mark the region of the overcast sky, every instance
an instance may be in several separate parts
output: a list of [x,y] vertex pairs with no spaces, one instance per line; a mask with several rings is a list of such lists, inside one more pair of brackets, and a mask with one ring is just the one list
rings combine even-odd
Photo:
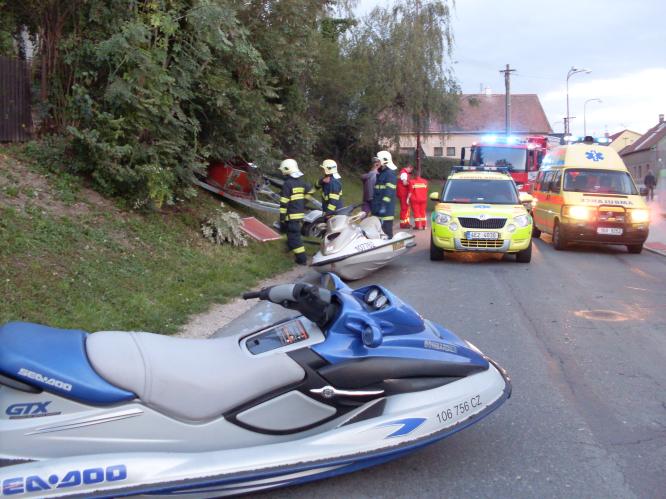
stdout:
[[[507,63],[517,70],[511,77],[511,93],[537,93],[554,130],[561,133],[566,112],[566,75],[571,66],[591,69],[591,74],[574,74],[569,81],[569,93],[572,134],[583,134],[584,108],[588,134],[612,133],[627,128],[642,133],[657,123],[659,114],[666,113],[666,0],[559,0],[547,2],[540,0],[457,0],[453,18],[455,41],[453,57],[455,74],[464,93],[478,93],[482,86],[489,86],[493,93],[504,93],[504,78],[499,72]],[[359,0],[358,15],[365,15],[375,7],[393,4],[391,0]],[[584,106],[586,99],[602,99],[601,103],[593,101]]]

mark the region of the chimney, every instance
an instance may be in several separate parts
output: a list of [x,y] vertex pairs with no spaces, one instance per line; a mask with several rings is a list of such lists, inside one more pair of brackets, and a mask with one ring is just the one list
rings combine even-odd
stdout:
[[664,114],[659,114],[659,124],[660,124],[664,123]]

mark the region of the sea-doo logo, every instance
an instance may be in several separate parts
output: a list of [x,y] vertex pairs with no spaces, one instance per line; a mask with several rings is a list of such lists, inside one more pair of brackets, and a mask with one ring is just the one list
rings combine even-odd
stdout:
[[39,417],[50,416],[60,414],[60,412],[49,412],[48,407],[47,407],[52,401],[45,401],[47,402],[24,403],[13,404],[6,409],[5,414],[9,416],[9,419],[18,419]]
[[453,353],[457,353],[457,346],[430,340],[424,340],[424,348],[431,349]]
[[50,378],[41,374],[32,371],[25,368],[21,368],[17,374],[24,377],[38,381],[38,382],[52,386],[68,392],[72,390],[72,385],[70,384],[54,378]]
[[112,482],[121,481],[127,479],[127,470],[125,465],[115,465],[104,468],[93,468],[81,470],[73,470],[68,472],[61,476],[53,474],[43,476],[35,475],[5,479],[2,483],[2,496],[8,496],[45,491],[70,488],[84,485],[99,484],[105,482]]

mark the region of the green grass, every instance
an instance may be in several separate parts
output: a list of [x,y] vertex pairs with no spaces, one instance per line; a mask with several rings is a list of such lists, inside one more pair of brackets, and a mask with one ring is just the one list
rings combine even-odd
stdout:
[[[293,265],[291,256],[285,252],[283,241],[261,244],[251,241],[248,248],[211,245],[200,236],[200,221],[220,204],[218,200],[203,193],[194,200],[178,210],[144,215],[93,205],[84,214],[68,216],[56,215],[29,203],[23,209],[0,206],[0,324],[10,321],[29,321],[65,328],[78,328],[90,331],[114,329],[175,333],[191,314],[205,311],[213,303],[225,302],[255,285],[257,281],[288,269]],[[74,180],[64,177],[48,180],[58,198],[66,203],[85,198]]]

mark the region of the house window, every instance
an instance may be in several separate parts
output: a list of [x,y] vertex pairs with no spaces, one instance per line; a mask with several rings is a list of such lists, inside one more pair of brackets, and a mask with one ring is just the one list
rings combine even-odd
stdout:
[[415,154],[415,148],[411,147],[401,147],[400,150],[400,155],[407,156],[414,156]]
[[447,156],[451,157],[455,157],[456,155],[456,148],[454,147],[447,147]]
[[437,157],[442,157],[443,155],[443,147],[434,147],[434,156]]

